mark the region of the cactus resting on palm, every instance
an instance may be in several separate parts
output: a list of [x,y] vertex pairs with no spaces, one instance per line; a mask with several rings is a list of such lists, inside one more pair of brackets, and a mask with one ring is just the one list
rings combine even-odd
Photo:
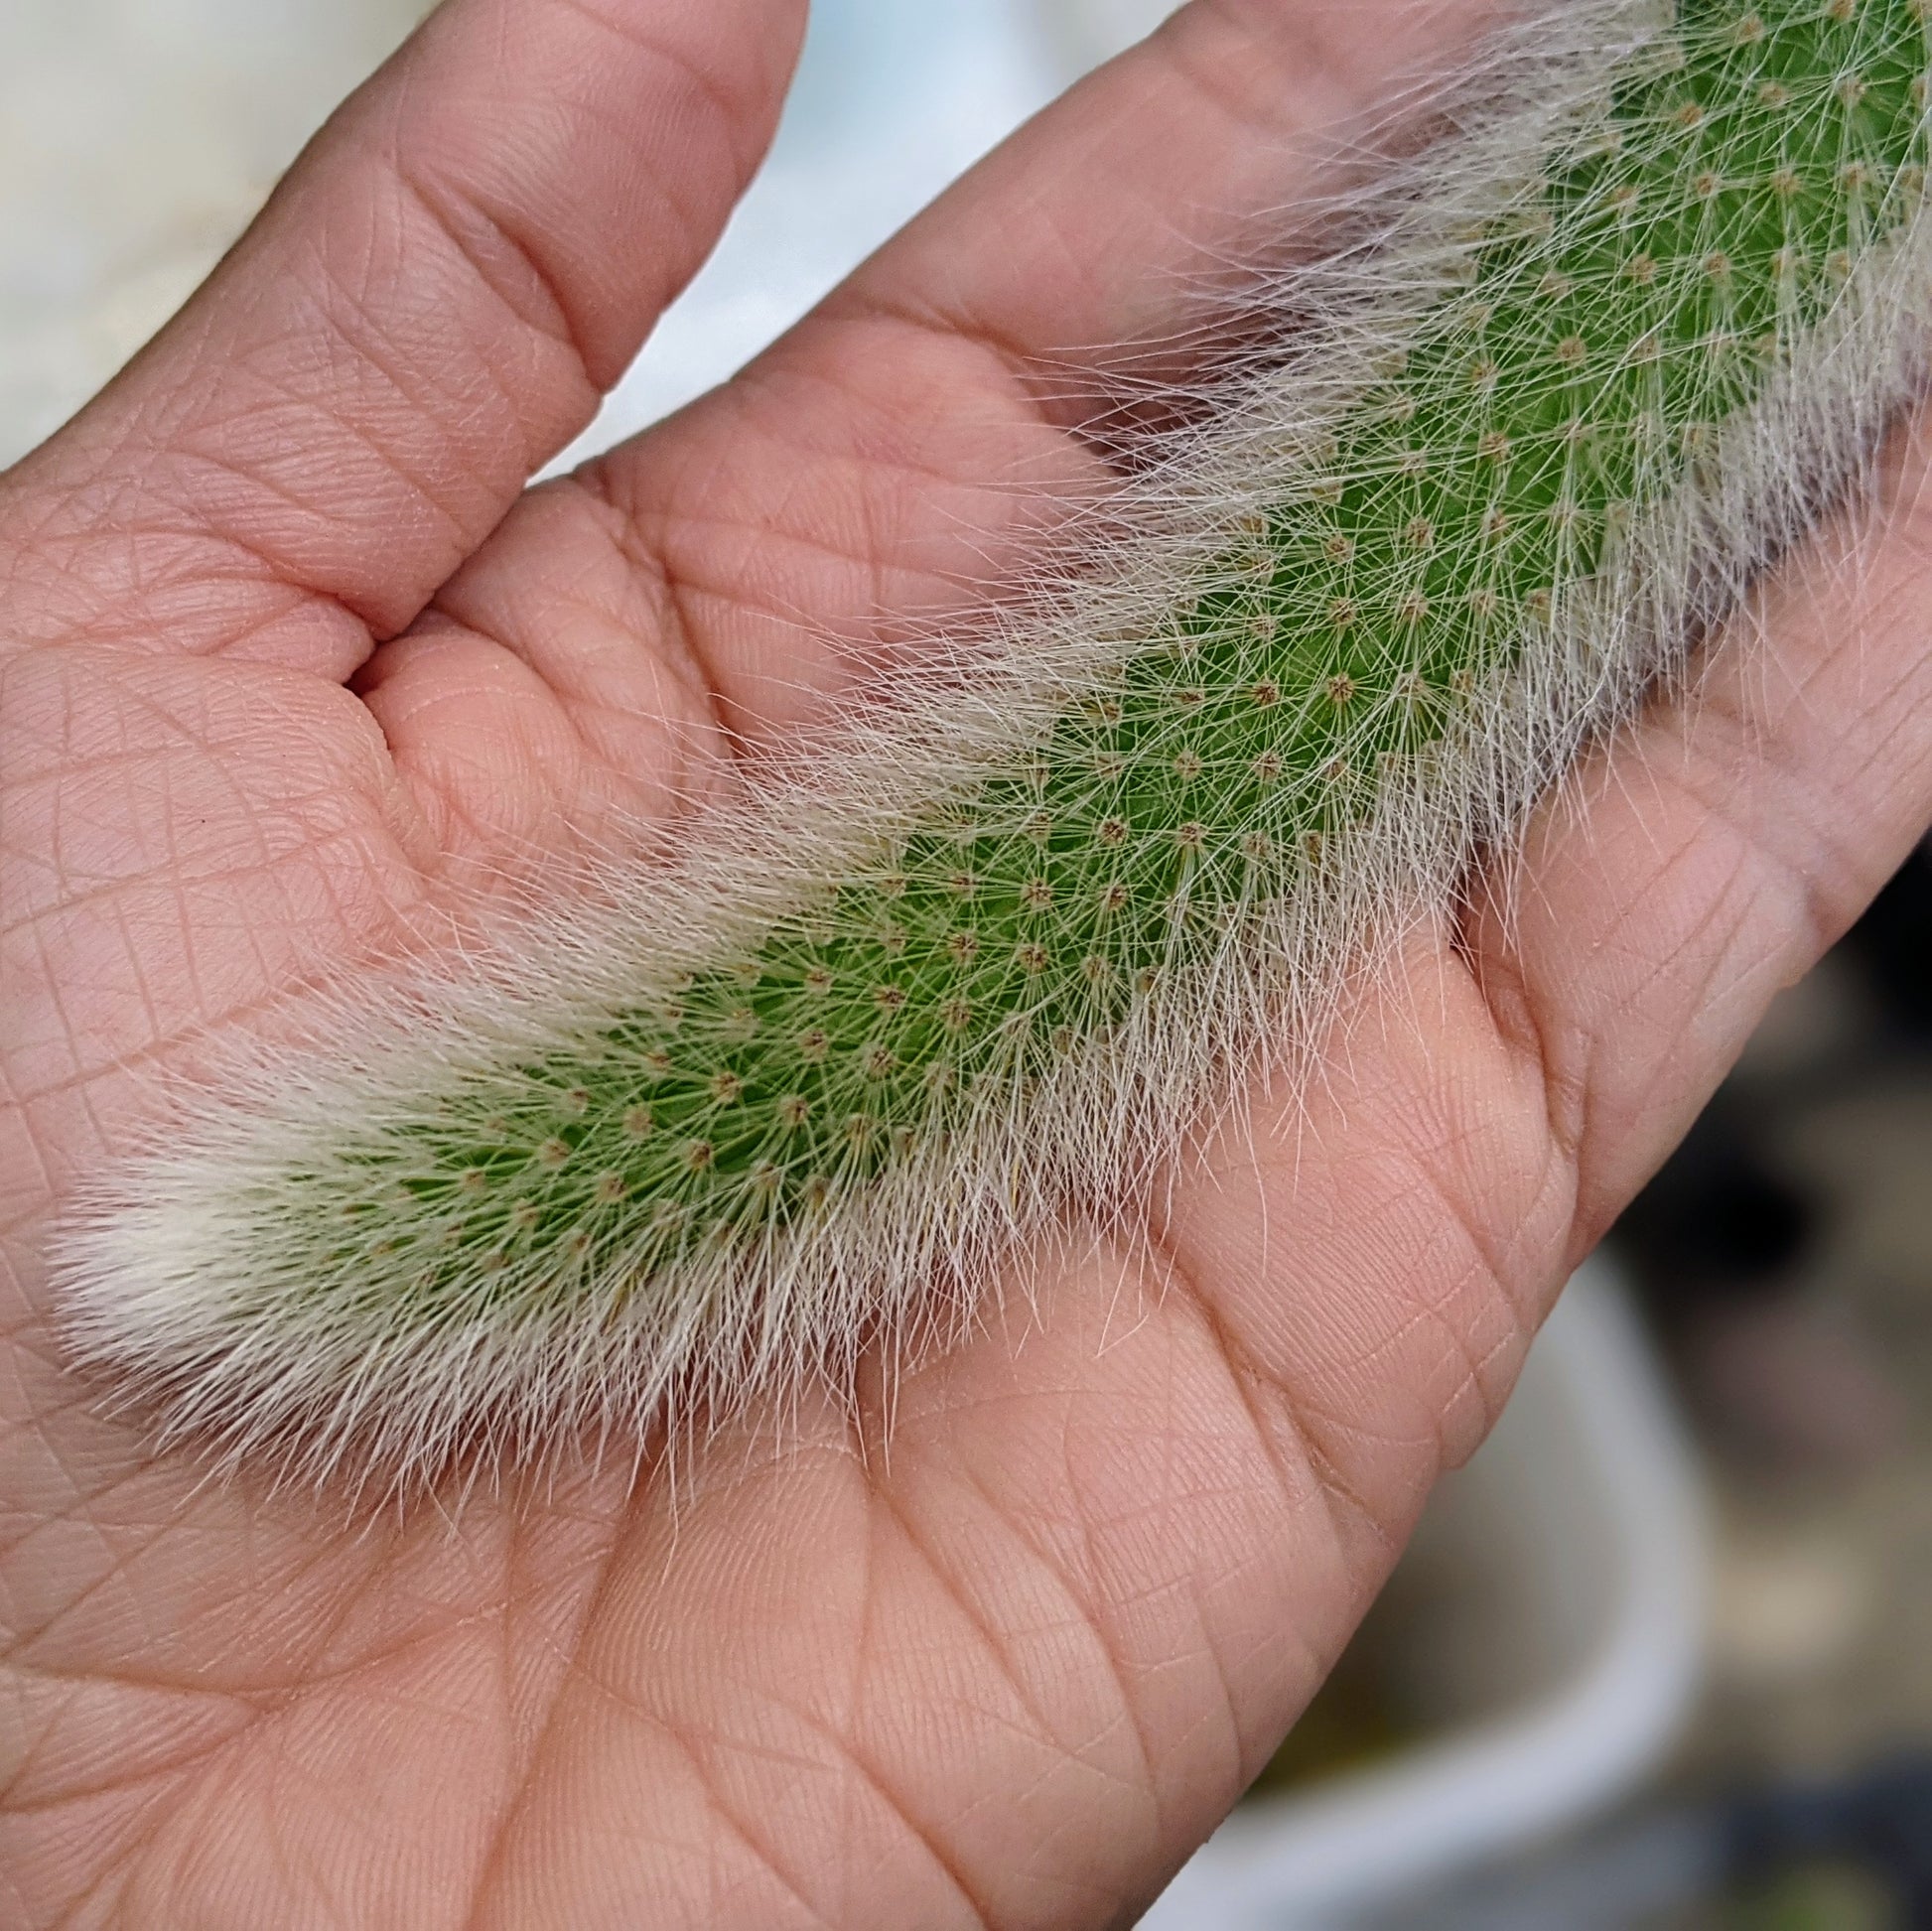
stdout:
[[1208,410],[1125,481],[1082,557],[827,736],[757,802],[702,814],[674,863],[613,867],[566,908],[527,919],[460,973],[401,977],[374,1009],[328,1004],[304,1048],[259,1053],[99,1191],[69,1229],[62,1254],[70,1335],[175,1430],[322,1474],[345,1458],[408,1480],[470,1447],[535,1448],[570,1434],[729,1413],[757,1392],[847,1381],[862,1349],[942,1341],[969,1321],[1015,1243],[1140,1212],[1155,1176],[1263,1056],[1303,1050],[1344,984],[1406,920],[1449,899],[1475,852],[1505,842],[1579,750],[1684,663],[1697,631],[1852,487],[1919,378],[1932,252],[1924,196],[1928,47],[1922,0],[1589,0],[1543,10],[1484,47],[1445,95],[1453,131],[1353,202],[1350,246],[1256,299],[1305,320],[1280,352],[1224,372]]

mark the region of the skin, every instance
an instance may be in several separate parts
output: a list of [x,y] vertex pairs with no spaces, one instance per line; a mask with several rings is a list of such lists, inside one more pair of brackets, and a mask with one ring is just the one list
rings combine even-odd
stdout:
[[525,492],[701,259],[767,141],[803,21],[785,0],[454,0],[330,125],[205,291],[97,402],[0,482],[0,844],[6,992],[0,1375],[0,1917],[23,1926],[1078,1925],[1129,1922],[1253,1776],[1313,1691],[1396,1558],[1434,1480],[1484,1435],[1560,1283],[1689,1123],[1765,1007],[1853,918],[1932,818],[1932,536],[1916,430],[1895,439],[1880,515],[1829,530],[1730,625],[1697,687],[1607,747],[1459,912],[1414,937],[1337,1020],[1325,1078],[1304,1093],[1257,1080],[1248,1115],[1173,1176],[1152,1248],[1107,1242],[1017,1268],[986,1333],[882,1395],[748,1425],[674,1470],[581,1469],[350,1527],[309,1497],[206,1486],[191,1452],[160,1455],[64,1366],[45,1283],[44,1236],[67,1188],[113,1158],[155,1087],[232,1029],[269,1029],[303,983],[382,956],[629,821],[662,825],[734,785],[897,639],[878,612],[958,610],[1107,480],[1073,344],[1170,345],[1248,210],[1288,206],[1314,184],[1298,153],[1472,29],[1481,9],[1203,0],[1022,132],[736,382],[566,482]]

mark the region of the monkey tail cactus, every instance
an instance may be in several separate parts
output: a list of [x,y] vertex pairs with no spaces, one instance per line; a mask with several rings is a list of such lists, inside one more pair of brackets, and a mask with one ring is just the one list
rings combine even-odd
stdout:
[[1695,630],[1851,484],[1920,374],[1932,248],[1924,196],[1928,52],[1923,0],[1587,0],[1537,9],[1456,75],[1450,134],[1360,199],[1356,242],[1263,298],[1311,322],[1271,363],[1228,373],[1208,414],[1125,484],[1081,562],[832,735],[755,803],[706,815],[671,866],[622,868],[451,975],[399,980],[373,1013],[331,1007],[307,1049],[260,1054],[80,1210],[61,1252],[70,1339],[179,1431],[319,1475],[345,1459],[410,1481],[464,1450],[728,1412],[756,1391],[846,1379],[862,1346],[922,1344],[958,1330],[1012,1244],[1084,1217],[1131,1215],[1157,1170],[1264,1051],[1303,1039],[1382,934],[1450,894],[1475,848],[1504,840],[1577,750],[1681,663]]

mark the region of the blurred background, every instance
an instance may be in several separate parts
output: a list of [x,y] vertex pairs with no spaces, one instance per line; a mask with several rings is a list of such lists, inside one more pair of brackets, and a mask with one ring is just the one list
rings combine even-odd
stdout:
[[[1154,1910],[1156,1926],[1619,1931],[1857,1931],[1932,1925],[1932,862],[1922,850],[1849,938],[1778,1006],[1698,1128],[1565,1297],[1496,1435],[1435,1502],[1411,1553],[1328,1686],[1244,1805]],[[323,116],[416,24],[419,0],[0,0],[0,467],[56,429],[190,294]],[[1167,0],[818,0],[801,71],[772,155],[715,255],[563,465],[632,432],[733,371],[950,179],[1070,80],[1159,22]]]

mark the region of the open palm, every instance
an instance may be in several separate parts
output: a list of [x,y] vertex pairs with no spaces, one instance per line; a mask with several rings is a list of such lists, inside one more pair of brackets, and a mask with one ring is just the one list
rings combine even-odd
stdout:
[[191,1453],[158,1456],[62,1365],[45,1285],[44,1235],[66,1189],[115,1155],[161,1074],[275,1017],[306,984],[392,952],[502,882],[734,785],[896,640],[882,611],[944,616],[1109,479],[1088,342],[1164,354],[1241,218],[1307,188],[1298,154],[1482,11],[1407,20],[1381,0],[1316,16],[1294,0],[1205,0],[1027,129],[737,382],[571,480],[523,493],[708,248],[767,139],[801,25],[797,0],[454,0],[330,126],[208,287],[97,403],[0,483],[5,1067],[0,1909],[6,1922],[224,1927],[1089,1924],[1128,1919],[1227,1808],[1309,1697],[1391,1564],[1434,1478],[1480,1440],[1559,1282],[1685,1125],[1777,986],[1799,973],[1901,858],[1932,804],[1932,677],[1920,460],[1902,445],[1880,533],[1846,532],[1768,591],[1698,691],[1613,746],[1461,919],[1418,936],[1343,1019],[1319,1091],[1256,1091],[1247,1120],[1178,1176],[1154,1245],[1109,1243],[1014,1281],[1013,1316],[902,1384],[891,1426],[807,1413],[779,1451],[755,1422],[668,1480],[591,1469],[347,1531],[308,1498],[204,1486]]

